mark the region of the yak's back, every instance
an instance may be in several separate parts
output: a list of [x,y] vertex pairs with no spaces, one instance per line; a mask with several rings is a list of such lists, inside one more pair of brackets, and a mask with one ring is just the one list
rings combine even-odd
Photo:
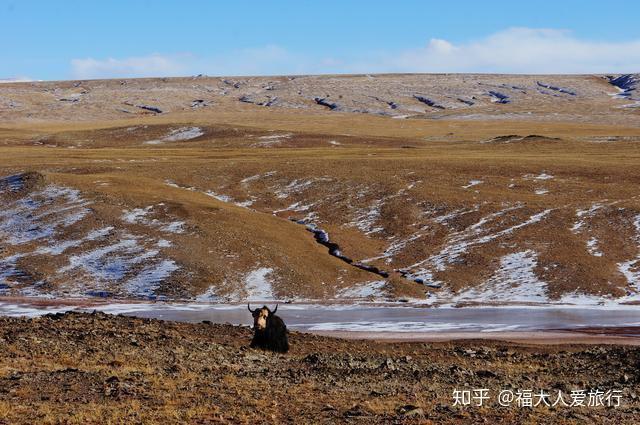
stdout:
[[287,330],[285,323],[279,316],[273,315],[269,319],[267,326],[267,349],[278,352],[287,352],[289,349]]

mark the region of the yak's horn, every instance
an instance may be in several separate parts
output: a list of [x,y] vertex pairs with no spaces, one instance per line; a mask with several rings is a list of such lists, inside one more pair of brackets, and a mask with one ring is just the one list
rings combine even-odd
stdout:
[[273,314],[275,314],[277,310],[278,306],[278,303],[272,313]]
[[253,312],[253,310],[251,310],[250,305],[250,303],[247,304],[248,309],[252,314]]

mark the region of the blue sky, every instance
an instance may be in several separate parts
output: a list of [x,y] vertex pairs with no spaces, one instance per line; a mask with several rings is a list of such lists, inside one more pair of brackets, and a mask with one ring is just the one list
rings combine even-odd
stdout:
[[640,71],[640,2],[636,1],[519,1],[333,1],[174,1],[112,0],[108,1],[0,0],[0,78],[23,77],[48,80],[53,79],[189,75],[200,73],[212,75],[238,75],[365,72],[483,72],[552,73],[627,72]]

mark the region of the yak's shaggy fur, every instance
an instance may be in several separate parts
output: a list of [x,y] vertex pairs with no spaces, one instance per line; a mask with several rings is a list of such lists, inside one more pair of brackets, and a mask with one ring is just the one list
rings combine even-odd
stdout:
[[289,350],[289,345],[286,325],[280,317],[275,315],[277,309],[277,305],[273,312],[266,306],[252,311],[248,305],[249,310],[254,318],[254,335],[250,346],[253,348],[259,348],[276,352],[285,353]]

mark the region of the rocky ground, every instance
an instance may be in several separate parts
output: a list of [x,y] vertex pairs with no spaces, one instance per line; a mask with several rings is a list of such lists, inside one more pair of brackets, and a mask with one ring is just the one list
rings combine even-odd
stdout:
[[[251,329],[227,325],[176,323],[101,314],[70,313],[30,319],[0,317],[0,423],[368,423],[602,423],[635,424],[640,413],[639,348],[624,346],[589,346],[585,345],[539,346],[488,341],[464,341],[445,343],[399,343],[345,340],[298,333],[291,333],[292,351],[284,356],[248,349]],[[499,407],[497,399],[499,391],[546,390],[552,404],[561,390],[569,404],[571,390],[597,390],[621,390],[620,407],[559,406],[518,407],[515,399],[510,407]],[[489,389],[490,398],[483,407],[454,405],[454,390]]]

